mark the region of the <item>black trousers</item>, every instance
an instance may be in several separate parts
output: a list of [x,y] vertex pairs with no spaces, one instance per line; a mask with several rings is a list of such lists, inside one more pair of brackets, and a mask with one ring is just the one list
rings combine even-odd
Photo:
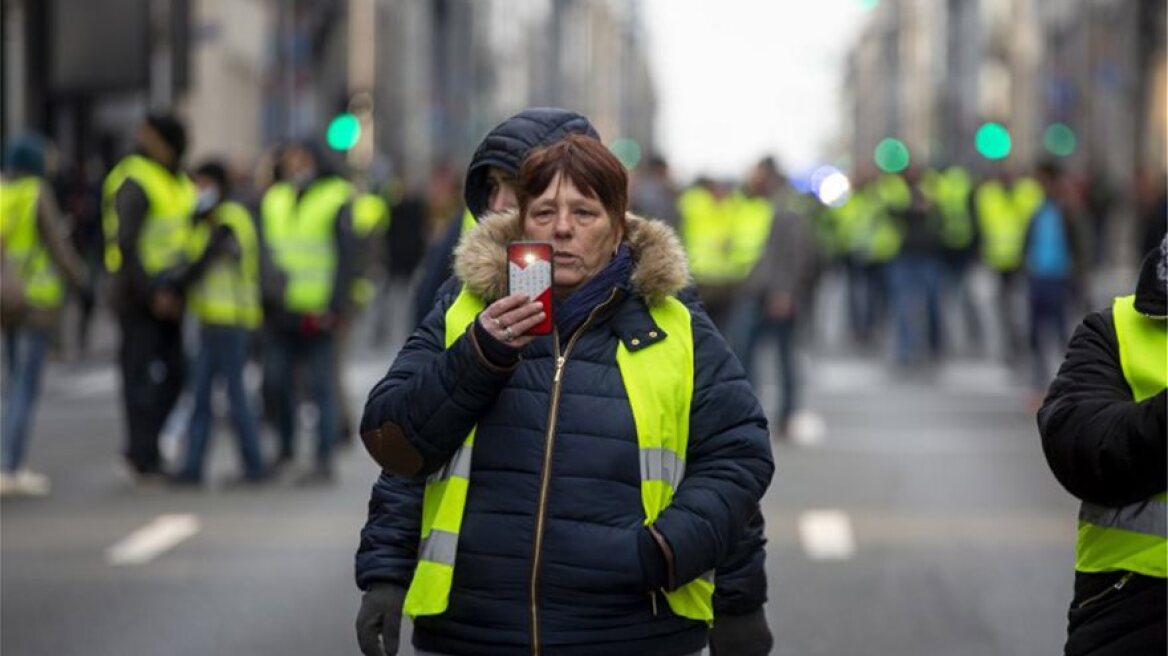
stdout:
[[159,443],[160,433],[183,388],[185,379],[185,362],[182,339],[181,321],[160,321],[143,312],[130,310],[122,312],[119,317],[122,335],[119,357],[122,380],[123,401],[127,424],[127,437],[124,455],[130,465],[139,473],[155,473],[160,471],[162,465]]

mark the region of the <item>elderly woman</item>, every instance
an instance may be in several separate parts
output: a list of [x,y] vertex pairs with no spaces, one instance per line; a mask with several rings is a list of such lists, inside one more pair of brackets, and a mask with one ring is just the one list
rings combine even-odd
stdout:
[[[688,282],[684,253],[666,226],[627,215],[627,176],[623,167],[598,140],[575,134],[527,156],[517,180],[518,212],[488,216],[459,246],[454,269],[462,285],[449,289],[370,395],[361,427],[366,446],[385,469],[426,479],[417,567],[404,601],[404,611],[414,619],[414,645],[422,654],[636,654],[670,656],[699,653],[712,620],[713,569],[735,546],[773,471],[764,417],[738,363],[704,314],[688,310],[675,296]],[[521,239],[554,243],[554,333],[540,338],[524,333],[543,320],[541,304],[507,292],[506,244]]]

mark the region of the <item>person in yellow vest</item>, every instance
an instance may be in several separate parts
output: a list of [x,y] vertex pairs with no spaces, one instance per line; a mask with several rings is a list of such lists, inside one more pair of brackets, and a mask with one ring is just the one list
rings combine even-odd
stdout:
[[742,233],[754,231],[739,230],[745,216],[752,218],[766,201],[738,192],[727,182],[701,177],[678,197],[679,232],[702,303],[715,323],[722,330],[728,329],[737,290],[750,271],[748,249],[742,247],[745,240],[741,239]]
[[1014,308],[1022,281],[1021,269],[1026,235],[1030,220],[1043,202],[1044,196],[1040,184],[1032,178],[1015,176],[1003,168],[979,185],[974,193],[974,205],[981,262],[999,278],[996,299],[998,321],[1003,338],[1003,356],[1012,361],[1023,353],[1020,320]]
[[972,209],[973,189],[971,176],[965,168],[957,165],[951,165],[946,168],[926,171],[922,180],[922,191],[938,212],[940,221],[942,285],[942,296],[950,305],[949,316],[960,316],[961,333],[965,343],[971,351],[976,352],[982,348],[982,326],[970,283],[971,266],[975,259],[978,240],[977,228]]
[[212,390],[216,378],[222,378],[230,406],[230,417],[237,439],[243,467],[242,481],[252,483],[264,480],[265,468],[259,444],[259,428],[244,386],[243,371],[247,361],[251,336],[261,323],[259,246],[255,224],[249,211],[243,206],[228,199],[230,187],[226,167],[217,161],[208,161],[195,170],[193,179],[199,190],[193,234],[189,244],[193,281],[188,292],[188,307],[199,320],[199,348],[193,364],[192,383],[194,406],[190,421],[185,461],[173,481],[185,485],[201,485],[204,479],[204,466],[213,417]]
[[774,336],[776,344],[780,401],[772,415],[771,431],[779,439],[789,437],[790,422],[801,402],[797,358],[799,320],[808,304],[818,263],[818,247],[810,220],[805,216],[796,191],[790,186],[769,157],[756,168],[750,185],[758,194],[766,194],[772,214],[766,242],[756,265],[740,287],[727,338],[749,378],[755,370],[753,359],[758,340],[765,333]]
[[1117,656],[1165,654],[1168,649],[1168,476],[1165,465],[1168,454],[1168,297],[1168,242],[1167,238],[1144,258],[1134,295],[1116,298],[1109,309],[1088,314],[1071,338],[1065,359],[1037,416],[1046,459],[1059,482],[1081,502],[1075,558],[1074,596],[1068,615],[1068,634],[1065,651],[1068,656]]
[[198,191],[180,166],[186,146],[186,131],[177,118],[166,114],[150,114],[137,129],[137,151],[121,160],[108,174],[103,185],[102,220],[106,243],[104,258],[107,269],[113,274],[113,303],[121,329],[120,361],[124,407],[128,429],[125,458],[137,482],[162,481],[162,460],[159,448],[159,435],[182,390],[185,378],[182,326],[184,285],[189,272],[188,243]]
[[940,217],[936,207],[922,190],[920,171],[911,166],[903,174],[886,176],[880,180],[880,193],[884,203],[882,215],[886,229],[893,232],[886,237],[895,241],[894,255],[885,265],[894,337],[894,361],[901,366],[916,366],[924,364],[940,356],[942,346],[940,296],[941,266],[940,261],[941,239]]
[[374,279],[374,262],[379,259],[380,247],[390,222],[390,210],[386,199],[377,193],[362,193],[355,196],[352,205],[352,232],[355,245],[354,279],[350,289],[350,298],[336,324],[332,367],[333,383],[338,401],[339,426],[337,440],[338,446],[349,447],[354,441],[354,423],[348,401],[349,397],[343,373],[343,366],[349,351],[350,338],[356,321],[376,295],[377,285]]
[[273,185],[264,195],[261,210],[261,233],[265,251],[265,274],[276,281],[265,286],[270,296],[265,305],[266,337],[264,345],[264,408],[275,424],[279,439],[278,467],[290,464],[295,460],[296,374],[301,372],[318,411],[317,442],[313,466],[298,477],[297,482],[305,485],[329,483],[334,479],[333,452],[340,425],[338,415],[339,398],[332,373],[335,332],[339,318],[347,312],[356,271],[355,242],[353,235],[353,189],[350,183],[325,168],[325,163],[314,146],[300,143],[285,147],[281,157],[283,180]]
[[82,263],[68,241],[52,191],[44,178],[46,171],[46,144],[42,138],[32,135],[21,135],[11,140],[5,152],[5,175],[0,180],[0,324],[3,328],[5,359],[3,404],[0,419],[0,496],[49,494],[51,483],[48,477],[25,467],[28,445],[38,398],[44,361],[57,324],[67,287],[92,298]]
[[[461,285],[451,287],[369,396],[361,432],[369,451],[386,470],[426,479],[416,570],[399,606],[414,620],[413,644],[422,653],[650,653],[679,656],[702,652],[713,616],[713,568],[735,547],[773,472],[765,419],[738,363],[704,313],[693,312],[675,295],[689,284],[684,255],[667,226],[627,214],[627,172],[598,140],[572,135],[528,155],[519,173],[517,211],[489,216],[464,239],[454,266]],[[554,243],[553,334],[538,337],[526,333],[544,318],[541,304],[507,292],[506,243],[522,239],[546,240]]]

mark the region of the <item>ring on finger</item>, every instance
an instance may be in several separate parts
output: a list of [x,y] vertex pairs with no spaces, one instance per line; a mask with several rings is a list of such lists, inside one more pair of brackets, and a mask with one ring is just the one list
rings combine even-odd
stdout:
[[513,340],[514,336],[510,326],[504,327],[505,336],[503,341],[509,342]]

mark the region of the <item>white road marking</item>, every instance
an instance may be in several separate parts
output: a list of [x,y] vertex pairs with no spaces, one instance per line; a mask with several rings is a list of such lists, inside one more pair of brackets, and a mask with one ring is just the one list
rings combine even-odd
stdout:
[[198,517],[192,514],[165,514],[158,517],[152,522],[132,533],[121,541],[106,550],[106,559],[109,564],[116,566],[144,564],[173,548],[183,541],[195,535],[201,529]]
[[839,510],[811,510],[801,513],[798,522],[800,538],[806,555],[813,560],[847,560],[854,556],[856,548],[851,522],[847,514]]

